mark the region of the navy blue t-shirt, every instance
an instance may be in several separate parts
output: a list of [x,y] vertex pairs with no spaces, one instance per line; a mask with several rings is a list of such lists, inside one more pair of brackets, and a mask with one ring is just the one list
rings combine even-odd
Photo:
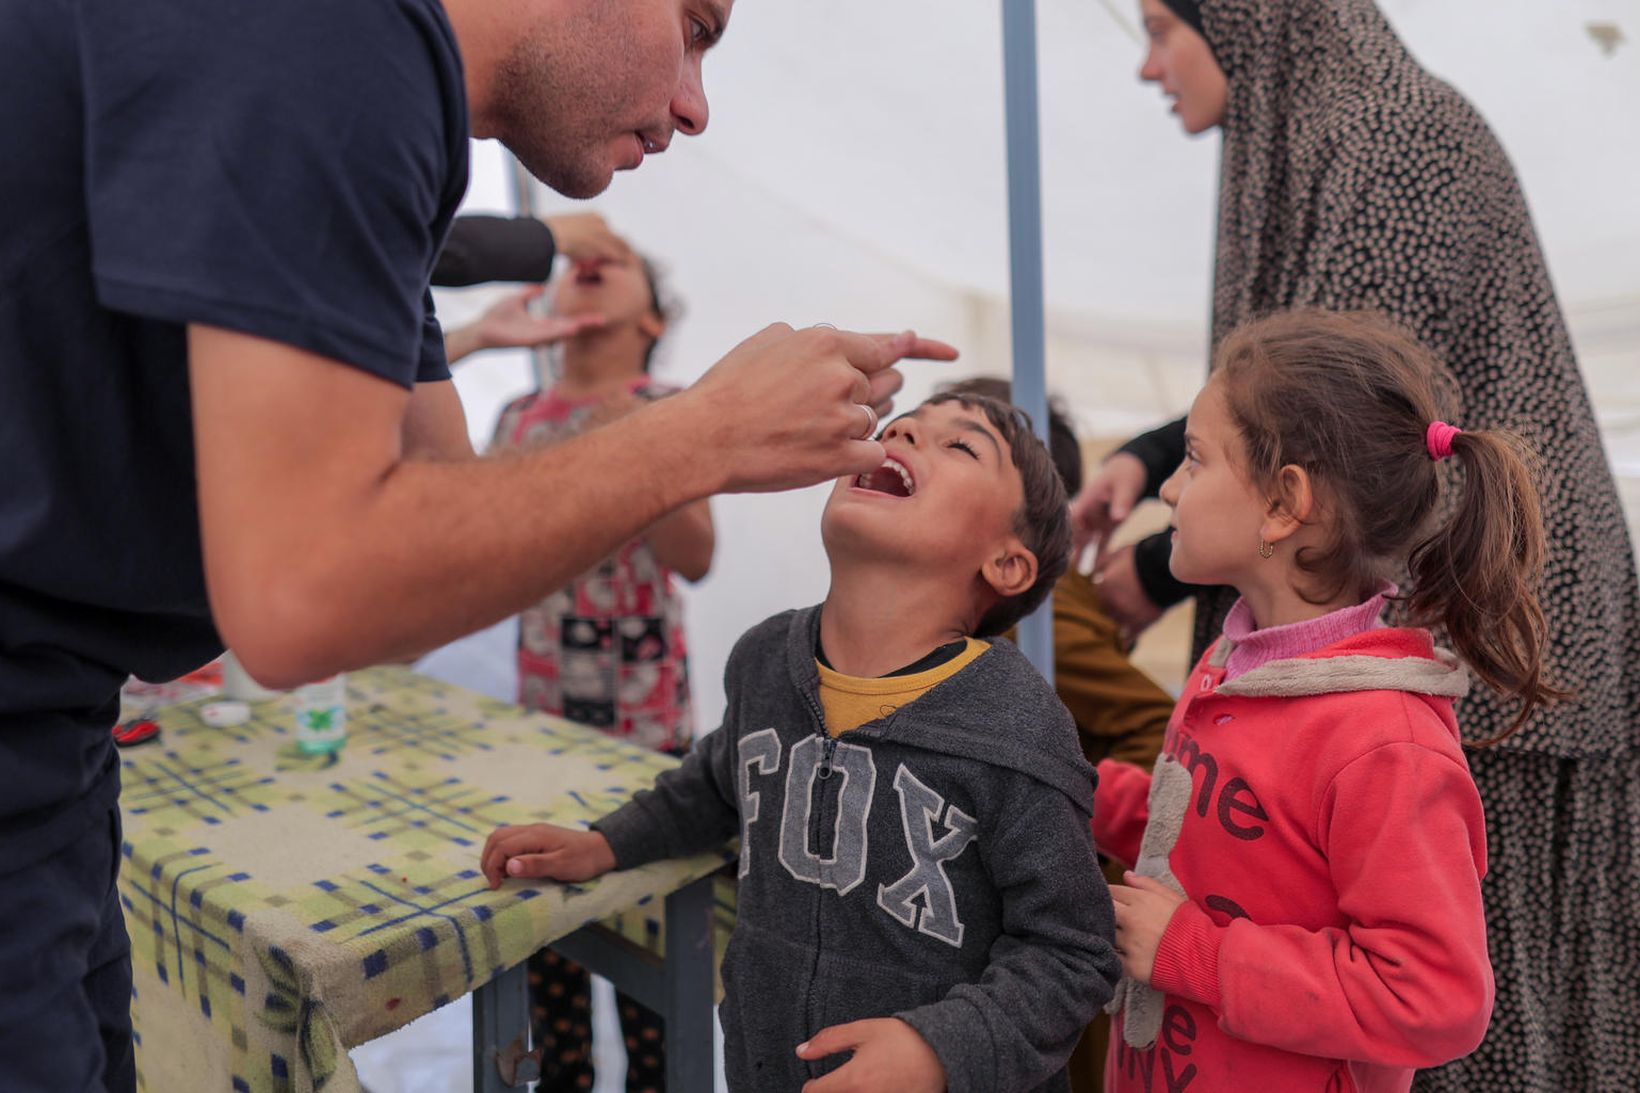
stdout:
[[324,354],[403,386],[449,377],[426,280],[467,182],[467,122],[462,70],[454,34],[435,0],[0,0],[0,324],[0,877],[79,836],[115,799],[118,784],[110,731],[126,674],[162,681],[196,667],[221,651],[207,605],[201,562],[185,341],[188,322],[230,328]]

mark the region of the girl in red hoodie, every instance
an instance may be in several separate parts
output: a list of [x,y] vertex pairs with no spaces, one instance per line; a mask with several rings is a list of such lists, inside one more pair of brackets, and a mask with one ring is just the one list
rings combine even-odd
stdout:
[[[1485,1033],[1494,996],[1479,888],[1487,851],[1481,808],[1451,709],[1474,675],[1521,702],[1516,729],[1535,705],[1559,695],[1539,669],[1546,632],[1536,594],[1545,548],[1535,489],[1522,442],[1501,432],[1463,432],[1439,420],[1443,370],[1419,343],[1371,316],[1294,311],[1245,326],[1222,343],[1216,372],[1189,412],[1186,461],[1160,491],[1174,511],[1173,574],[1192,584],[1230,584],[1242,594],[1217,641],[1189,676],[1153,775],[1121,762],[1102,762],[1093,833],[1101,849],[1133,867],[1113,893],[1126,978],[1111,1007],[1118,1015],[1105,1075],[1107,1091],[1298,1093],[1313,1090],[1405,1091],[1415,1070],[1470,1053]],[[1382,625],[1392,575],[1408,572],[1413,586],[1401,602],[1414,623],[1441,626],[1457,655],[1435,647],[1428,629]],[[1455,455],[1465,482],[1449,502],[1441,462]]]

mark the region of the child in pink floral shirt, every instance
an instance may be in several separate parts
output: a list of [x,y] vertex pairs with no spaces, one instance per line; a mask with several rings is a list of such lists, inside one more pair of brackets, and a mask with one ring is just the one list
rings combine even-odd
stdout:
[[[520,705],[553,713],[654,749],[671,751],[686,748],[692,733],[685,637],[673,569],[646,537],[630,541],[590,572],[521,613],[517,664]],[[641,375],[629,380],[608,397],[567,398],[558,387],[519,398],[504,410],[491,445],[493,450],[535,447],[567,438],[610,410],[612,400],[655,398],[671,391]],[[711,540],[709,514],[692,531]],[[684,575],[698,578],[699,570]]]

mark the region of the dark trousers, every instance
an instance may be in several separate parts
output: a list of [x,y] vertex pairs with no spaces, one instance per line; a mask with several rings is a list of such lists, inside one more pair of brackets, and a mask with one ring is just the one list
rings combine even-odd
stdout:
[[130,1012],[132,981],[129,943],[115,886],[120,859],[120,821],[117,806],[73,843],[48,858],[0,878],[0,1086],[10,1093],[135,1093],[135,1075]]
[[[528,969],[533,1041],[543,1047],[541,1093],[576,1093],[593,1088],[594,1076],[591,1047],[590,974],[580,966],[547,948],[530,959]],[[625,1089],[630,1093],[663,1093],[665,1077],[662,1017],[617,991],[619,1015],[628,1061]]]

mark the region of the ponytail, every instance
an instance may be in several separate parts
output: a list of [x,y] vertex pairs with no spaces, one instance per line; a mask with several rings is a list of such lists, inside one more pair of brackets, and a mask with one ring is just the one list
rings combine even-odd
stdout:
[[1407,605],[1416,623],[1443,627],[1456,653],[1492,688],[1520,699],[1523,707],[1507,729],[1479,745],[1493,745],[1518,731],[1542,703],[1569,696],[1545,676],[1542,665],[1549,629],[1538,597],[1547,551],[1531,451],[1514,433],[1485,430],[1457,433],[1444,438],[1462,467],[1464,482],[1458,507],[1444,526],[1414,548],[1409,559],[1412,589]]

